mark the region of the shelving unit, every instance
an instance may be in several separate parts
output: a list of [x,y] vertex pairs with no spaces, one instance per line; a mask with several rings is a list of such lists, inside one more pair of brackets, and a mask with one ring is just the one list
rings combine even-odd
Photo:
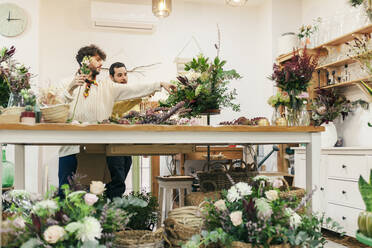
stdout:
[[[372,77],[364,77],[366,78],[362,78],[351,81],[346,82],[338,83],[335,84],[322,87],[320,89],[328,89],[342,87],[352,86],[357,84],[362,81],[366,82],[371,83]],[[318,91],[319,89],[319,88],[317,89]]]

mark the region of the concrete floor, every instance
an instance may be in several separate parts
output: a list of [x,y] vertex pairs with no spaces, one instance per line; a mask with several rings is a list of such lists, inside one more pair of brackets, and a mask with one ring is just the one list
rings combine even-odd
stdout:
[[327,241],[329,242],[325,245],[325,248],[347,248],[347,247],[337,243],[331,241]]

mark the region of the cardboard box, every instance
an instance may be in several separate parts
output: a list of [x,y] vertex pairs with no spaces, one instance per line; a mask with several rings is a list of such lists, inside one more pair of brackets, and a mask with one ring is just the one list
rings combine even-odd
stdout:
[[106,161],[106,155],[104,154],[100,154],[88,153],[82,152],[84,153],[79,153],[77,156],[78,163],[77,170],[77,174],[84,175],[88,176],[84,178],[80,181],[85,185],[90,185],[91,181],[101,181],[106,184],[110,182],[111,178],[109,170]]

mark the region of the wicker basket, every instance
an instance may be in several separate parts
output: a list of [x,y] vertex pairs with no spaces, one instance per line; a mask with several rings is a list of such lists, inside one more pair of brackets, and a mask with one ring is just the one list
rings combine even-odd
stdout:
[[2,112],[0,116],[0,123],[19,123],[21,114],[23,112],[25,108],[23,107],[9,107],[11,108],[6,108],[2,110]]
[[[241,182],[245,182],[249,183],[254,176],[258,175],[258,171],[250,171],[250,169],[244,161],[239,160],[232,164],[228,170],[225,164],[218,162],[211,164],[211,171],[204,171],[208,163],[204,164],[203,171],[197,173],[200,183],[200,189],[202,192],[206,192],[219,191],[224,189],[228,189],[233,185],[228,178],[227,173],[231,176],[235,183]],[[239,167],[234,166],[234,164],[239,164]]]
[[58,105],[50,106],[41,108],[42,115],[44,119],[44,122],[49,123],[66,123],[69,113],[69,105],[67,104],[60,104]]
[[199,234],[203,225],[203,220],[201,216],[200,207],[183,207],[179,208],[173,210],[169,212],[168,218],[164,221],[165,231],[167,235],[168,240],[170,241],[173,246],[179,246],[186,242],[195,234]]
[[290,186],[286,180],[281,178],[282,182],[283,180],[284,185],[281,189],[281,192],[279,193],[279,197],[284,199],[291,200],[291,198],[295,197],[299,199],[303,198],[305,195],[305,190],[301,188]]
[[160,228],[155,232],[144,230],[127,230],[119,232],[115,234],[115,242],[114,240],[115,247],[122,248],[163,248],[164,246],[164,239],[163,237],[164,229]]
[[220,192],[193,192],[191,193],[186,195],[185,200],[185,205],[188,206],[198,206],[202,203],[207,199],[212,199],[210,200],[216,201],[221,198]]

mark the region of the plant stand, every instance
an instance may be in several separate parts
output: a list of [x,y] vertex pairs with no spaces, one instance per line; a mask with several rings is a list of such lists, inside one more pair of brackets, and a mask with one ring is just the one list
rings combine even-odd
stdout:
[[[206,110],[203,114],[202,112],[201,115],[206,116],[207,116],[207,125],[210,126],[210,116],[213,115],[219,115],[220,113],[220,109],[208,109],[210,110]],[[210,155],[210,145],[207,145],[207,164],[208,164],[207,168],[209,171],[210,160],[211,162]]]
[[[172,202],[172,195],[173,189],[178,189],[180,193],[179,196],[180,201],[179,207],[184,207],[184,200],[185,196],[184,192],[186,189],[186,194],[191,193],[193,181],[194,181],[194,177],[190,176],[160,176],[156,177],[158,182],[159,186],[159,199],[158,197],[160,214],[157,226],[160,227],[162,222],[163,212],[164,210],[164,219],[166,219],[167,215],[171,208]],[[163,207],[164,196],[165,198],[165,206]]]

